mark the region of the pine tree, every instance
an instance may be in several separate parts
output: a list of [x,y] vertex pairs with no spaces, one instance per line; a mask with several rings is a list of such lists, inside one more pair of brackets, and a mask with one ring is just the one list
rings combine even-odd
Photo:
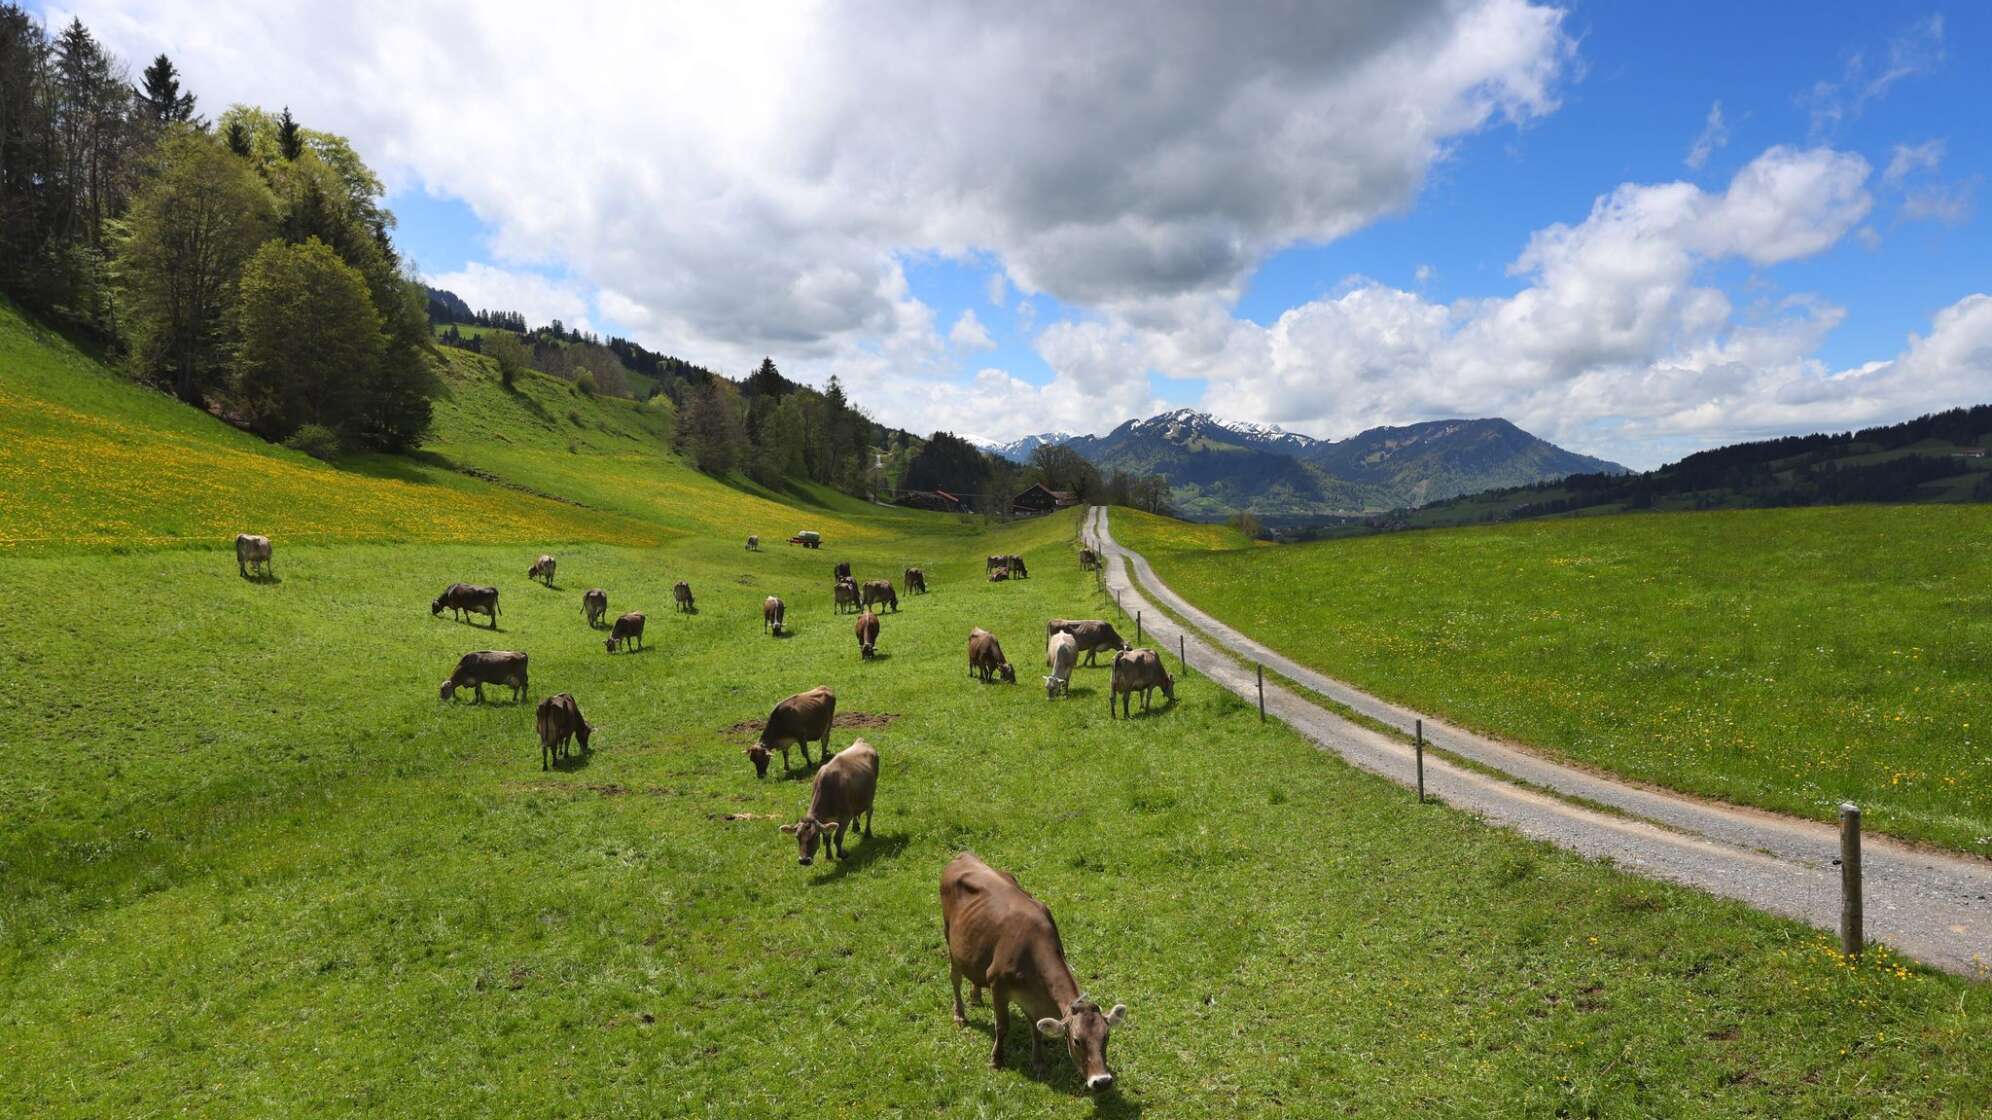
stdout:
[[164,124],[187,122],[193,120],[196,97],[190,93],[182,95],[176,68],[167,55],[162,52],[143,73],[143,86],[135,92],[154,122]]
[[283,110],[279,120],[278,135],[279,148],[283,158],[287,161],[295,161],[301,157],[304,149],[302,131],[287,106]]
[[225,131],[225,140],[228,150],[238,157],[247,158],[251,153],[250,137],[247,130],[240,120],[229,122]]

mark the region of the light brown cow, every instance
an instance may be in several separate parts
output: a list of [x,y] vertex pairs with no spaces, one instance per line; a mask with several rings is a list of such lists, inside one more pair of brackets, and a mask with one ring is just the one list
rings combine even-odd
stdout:
[[764,599],[763,609],[764,617],[764,633],[771,631],[777,636],[781,635],[785,619],[785,604],[781,598],[770,596]]
[[541,701],[536,710],[536,728],[542,747],[542,770],[549,770],[549,761],[557,761],[567,756],[569,739],[578,739],[583,754],[590,753],[589,741],[594,728],[581,714],[578,704],[570,694],[563,692]]
[[531,566],[528,571],[528,579],[539,579],[550,589],[553,585],[557,563],[554,557],[543,553]]
[[584,592],[582,610],[591,628],[599,628],[608,607],[608,598],[605,590],[597,588]]
[[259,567],[261,575],[266,578],[274,574],[271,564],[273,550],[270,540],[266,536],[249,534],[238,534],[235,543],[239,573],[246,579]]
[[1007,558],[1006,566],[1009,572],[1009,578],[1014,579],[1028,578],[1029,574],[1024,559],[1021,555],[1012,555]]
[[1016,679],[1014,668],[1008,663],[997,640],[994,635],[980,628],[973,628],[969,637],[968,648],[968,671],[970,675],[979,675],[982,683],[989,683],[994,675],[999,675],[1004,682],[1014,684]]
[[613,625],[610,636],[605,640],[605,649],[612,654],[620,647],[627,649],[633,641],[635,649],[641,649],[646,617],[642,612],[629,612],[620,616]]
[[680,580],[673,585],[673,596],[675,605],[679,611],[689,613],[696,613],[693,594],[688,582]]
[[1090,1093],[1109,1090],[1116,1081],[1105,1060],[1110,1032],[1124,1021],[1127,1008],[1119,1003],[1105,1013],[1081,991],[1068,963],[1051,911],[1021,887],[1012,874],[991,867],[972,853],[964,852],[951,861],[942,873],[939,891],[954,1001],[953,1018],[958,1027],[967,1025],[960,984],[967,978],[978,1003],[984,988],[990,991],[995,1024],[991,1066],[1001,1068],[1009,1025],[1009,1005],[1015,1002],[1035,1025],[1031,1033],[1033,1068],[1043,1070],[1039,1036],[1065,1039],[1067,1051]]
[[824,685],[809,691],[793,695],[780,702],[771,713],[755,745],[745,748],[744,752],[755,766],[757,777],[765,777],[773,749],[782,751],[785,772],[790,766],[789,747],[800,746],[805,767],[811,764],[808,743],[821,739],[821,761],[830,757],[829,745],[836,704],[834,692]]
[[1152,691],[1159,686],[1168,701],[1174,702],[1173,676],[1166,671],[1158,654],[1149,648],[1119,651],[1114,657],[1109,695],[1110,719],[1114,714],[1116,701],[1121,700],[1121,715],[1131,718],[1132,694],[1140,691],[1144,713],[1149,709]]
[[484,702],[482,684],[506,685],[512,688],[514,702],[528,695],[528,657],[523,651],[487,651],[469,652],[462,657],[450,676],[441,684],[440,697],[445,700],[453,699],[455,692],[462,687],[474,687],[476,703]]
[[917,567],[909,567],[904,570],[903,577],[903,582],[906,593],[910,595],[915,593],[924,594],[927,590],[922,569]]
[[1060,632],[1052,635],[1047,642],[1047,666],[1053,671],[1045,679],[1048,699],[1054,698],[1062,692],[1068,694],[1071,675],[1076,661],[1076,641],[1070,633]]
[[854,611],[860,608],[858,584],[847,578],[837,580],[834,590],[834,610],[841,614],[847,606]]
[[1101,620],[1076,620],[1052,619],[1047,622],[1047,637],[1060,632],[1070,633],[1074,636],[1079,652],[1086,654],[1086,665],[1094,665],[1096,653],[1102,650],[1125,650],[1131,647],[1108,622]]
[[1004,566],[1007,562],[1008,556],[991,555],[986,558],[986,562],[985,566],[986,570],[993,570],[1000,566]]
[[810,805],[798,823],[781,826],[780,831],[796,836],[800,866],[811,866],[820,839],[827,859],[845,859],[844,838],[847,830],[855,827],[861,814],[864,819],[862,835],[870,837],[879,762],[874,748],[860,738],[826,762],[814,775]]
[[499,591],[494,587],[482,587],[459,582],[451,585],[438,597],[432,601],[432,616],[438,615],[445,609],[452,610],[457,621],[463,621],[468,614],[484,613],[489,616],[491,629],[497,629],[496,620],[499,613],[498,601]]
[[758,535],[749,535],[746,539],[746,550],[753,551],[759,551],[759,540]]
[[989,582],[1000,582],[1008,580],[1010,577],[1009,569],[1005,566],[1000,566],[988,571],[987,578]]
[[869,660],[875,655],[875,649],[881,621],[876,613],[868,610],[860,615],[855,625],[854,630],[862,658]]
[[893,611],[897,611],[897,594],[888,578],[865,581],[862,588],[862,606],[868,609],[879,603],[889,606]]

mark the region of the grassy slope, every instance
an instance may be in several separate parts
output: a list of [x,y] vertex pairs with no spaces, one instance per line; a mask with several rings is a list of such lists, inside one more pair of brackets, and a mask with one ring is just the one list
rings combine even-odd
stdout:
[[1826,820],[1841,800],[1857,800],[1871,829],[1992,854],[1992,510],[1972,505],[1844,507],[1565,519],[1244,551],[1200,550],[1168,521],[1116,510],[1116,535],[1149,556],[1165,579],[1190,599],[1297,659],[1397,701],[1640,779],[1729,800]]
[[[5,560],[17,607],[0,614],[11,687],[0,700],[0,740],[13,744],[0,809],[13,825],[0,849],[0,1115],[271,1114],[764,1115],[812,1111],[1068,1116],[1083,1105],[1062,1062],[1047,1078],[985,1070],[987,1009],[962,1033],[949,1026],[934,881],[952,851],[973,846],[1053,904],[1083,984],[1133,1010],[1112,1051],[1126,1091],[1097,1112],[1183,1116],[1309,1113],[1531,1115],[1971,1114],[1992,1092],[1977,1046],[1992,1025],[1992,990],[1875,959],[1849,967],[1810,932],[1693,893],[1634,880],[1433,807],[1422,811],[1191,678],[1177,707],[1129,724],[1105,720],[1104,669],[1081,670],[1072,703],[1047,703],[1031,685],[1042,618],[1089,610],[1090,582],[1069,560],[1073,513],[991,533],[938,517],[852,518],[852,544],[744,553],[735,536],[766,499],[693,478],[687,502],[658,510],[664,547],[564,546],[558,591],[526,584],[520,544],[287,546],[275,585],[235,579],[224,549],[57,550]],[[853,842],[851,863],[800,869],[773,823],[800,810],[803,781],[754,781],[731,726],[818,681],[838,687],[842,710],[902,717],[866,732],[885,759],[877,836]],[[603,730],[586,764],[542,775],[524,704],[439,705],[431,691],[458,652],[490,645],[531,651],[535,695],[571,689]],[[922,563],[936,591],[885,620],[881,660],[865,666],[822,592],[829,562],[842,557],[870,575]],[[651,615],[651,653],[609,657],[578,617],[579,590],[594,584]],[[427,615],[426,600],[452,578],[490,579],[505,590],[499,635]],[[974,623],[1005,636],[1027,684],[983,687],[961,677],[962,639]],[[981,555],[1024,552],[1038,578],[998,586],[981,580]],[[797,635],[762,637],[754,605],[770,590],[790,598]],[[669,611],[674,578],[699,589],[700,614]],[[595,454],[536,441],[531,462]],[[629,485],[656,485],[676,467],[644,465]],[[115,619],[100,610],[103,587],[119,589]],[[777,509],[783,524],[832,514]],[[531,499],[464,483],[522,507]]]

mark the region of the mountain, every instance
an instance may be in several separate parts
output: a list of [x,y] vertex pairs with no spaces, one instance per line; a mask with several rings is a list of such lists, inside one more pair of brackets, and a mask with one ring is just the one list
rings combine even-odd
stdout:
[[1125,422],[1107,435],[1070,437],[1063,442],[1102,470],[1161,475],[1169,480],[1173,505],[1188,516],[1216,517],[1240,510],[1288,518],[1327,514],[1352,514],[1402,508],[1491,488],[1539,482],[1577,473],[1620,473],[1623,467],[1566,451],[1499,419],[1439,421],[1399,428],[1376,428],[1342,441],[1324,441],[1269,425],[1229,421],[1190,408]]
[[1058,431],[1027,435],[1006,443],[975,436],[964,437],[969,442],[989,453],[1014,462],[1023,463],[1029,460],[1032,452],[1039,446],[1055,446],[1063,444],[1075,438],[1073,433]]

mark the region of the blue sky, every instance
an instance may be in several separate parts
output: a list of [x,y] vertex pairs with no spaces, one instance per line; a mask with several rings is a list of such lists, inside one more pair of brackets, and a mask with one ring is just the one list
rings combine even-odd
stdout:
[[1643,466],[1733,438],[1856,424],[1992,398],[1992,302],[1984,304],[1987,77],[1972,61],[1992,46],[1992,15],[1981,5],[1387,3],[1359,0],[1298,11],[1185,9],[1133,24],[1114,12],[990,11],[965,20],[916,5],[881,14],[784,5],[630,13],[594,53],[528,34],[503,10],[352,29],[305,6],[157,2],[80,13],[129,59],[173,52],[207,109],[232,100],[293,104],[308,123],[349,134],[390,180],[403,251],[470,301],[585,323],[721,369],[747,368],[765,352],[805,381],[839,375],[881,420],[1003,438],[1052,427],[1101,430],[1145,410],[1184,403],[1326,436],[1452,414],[1502,414],[1565,444]]

